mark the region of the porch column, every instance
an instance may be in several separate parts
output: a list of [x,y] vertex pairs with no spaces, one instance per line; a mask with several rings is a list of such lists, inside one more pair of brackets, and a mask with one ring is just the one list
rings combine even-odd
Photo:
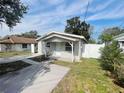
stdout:
[[43,48],[44,50],[43,51],[46,58],[47,53],[46,52],[46,42],[43,42]]
[[74,62],[74,42],[67,42],[71,45],[72,51],[72,62]]
[[38,52],[39,54],[43,54],[43,51],[42,53],[43,49],[43,43],[44,42],[40,41],[38,43]]
[[31,53],[33,53],[34,55],[35,51],[35,44],[31,44]]
[[78,58],[80,61],[81,55],[81,40],[79,40],[79,45],[78,54]]
[[72,62],[74,62],[74,46],[73,41],[71,45],[72,47]]

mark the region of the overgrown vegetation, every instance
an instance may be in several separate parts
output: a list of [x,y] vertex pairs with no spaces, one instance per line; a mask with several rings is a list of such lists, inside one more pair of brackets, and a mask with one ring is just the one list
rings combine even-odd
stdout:
[[52,93],[119,93],[124,92],[123,88],[122,88],[118,86],[112,82],[112,79],[105,75],[106,71],[101,68],[99,60],[93,59],[83,59],[82,62],[78,63],[71,63],[58,61],[54,62],[56,64],[68,67],[71,69],[69,73],[67,75],[58,85],[53,91]]
[[101,59],[102,63],[102,67],[106,70],[110,71],[112,73],[108,76],[110,76],[115,79],[115,82],[119,84],[123,87],[124,87],[124,67],[123,69],[124,65],[123,62],[124,64],[124,58],[122,52],[122,51],[119,46],[118,42],[114,41],[109,45],[108,45],[103,48],[101,54],[102,52]]
[[6,63],[0,64],[0,75],[7,74],[7,73],[19,70],[28,66],[30,66],[30,64],[20,61],[15,61],[17,62]]

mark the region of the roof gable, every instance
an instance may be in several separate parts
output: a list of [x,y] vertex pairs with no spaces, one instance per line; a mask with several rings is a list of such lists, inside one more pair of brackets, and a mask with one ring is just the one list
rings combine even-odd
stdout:
[[53,35],[50,35],[42,39],[42,40],[46,40],[50,39],[54,37],[67,40],[72,41],[76,41],[80,40],[75,38],[64,36],[55,34],[51,34]]
[[124,41],[124,33],[121,34],[114,37],[114,40],[123,41]]
[[65,33],[55,32],[51,32],[47,34],[46,34],[43,36],[37,39],[38,40],[40,40],[48,37],[54,35],[58,35],[56,36],[62,37],[68,39],[66,38],[71,39],[82,39],[86,41],[88,41],[83,37],[85,36],[81,36],[72,34]]

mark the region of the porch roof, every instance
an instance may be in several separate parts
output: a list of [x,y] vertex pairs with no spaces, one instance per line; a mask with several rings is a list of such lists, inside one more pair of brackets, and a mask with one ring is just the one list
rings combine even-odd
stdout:
[[47,40],[52,38],[55,37],[67,40],[72,41],[78,41],[79,39],[72,38],[63,36],[57,35],[53,35],[49,36],[41,40]]
[[124,33],[121,34],[116,36],[112,39],[119,41],[124,41]]
[[37,39],[37,41],[42,40],[46,40],[51,38],[56,37],[67,40],[72,41],[77,41],[81,39],[87,42],[87,41],[84,36],[82,36],[70,34],[57,32],[51,32]]

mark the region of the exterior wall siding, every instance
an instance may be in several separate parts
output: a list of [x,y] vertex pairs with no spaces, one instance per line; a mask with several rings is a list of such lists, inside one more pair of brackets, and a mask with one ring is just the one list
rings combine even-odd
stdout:
[[[8,49],[8,51],[31,51],[31,44],[27,44],[27,48],[22,48],[22,44],[10,44],[10,47],[12,48]],[[0,44],[1,47],[0,50],[2,52],[6,51],[7,49],[6,50],[6,45],[4,44]]]
[[[53,57],[56,57],[62,59],[71,60],[73,56],[72,57],[72,52],[70,51],[66,51],[65,48],[65,43],[63,42],[58,42],[54,43],[56,42],[52,43],[54,42],[50,43],[50,49],[49,49],[51,52]],[[78,60],[78,50],[76,49],[79,49],[78,42],[75,42],[74,45],[74,60]]]
[[[58,37],[53,37],[49,39],[48,39],[44,41],[45,40],[41,41],[43,40],[38,41],[38,53],[42,54],[46,54],[45,53],[44,51],[46,50],[50,51],[50,52],[52,56],[57,58],[58,59],[62,60],[66,60],[70,62],[72,62],[73,57],[74,57],[74,61],[76,61],[76,62],[80,60],[82,57],[87,58],[99,58],[101,54],[100,52],[100,48],[104,47],[104,45],[96,44],[86,44],[84,40],[80,39],[76,39],[79,41],[74,42],[74,56],[72,55],[72,51],[66,51],[65,48],[65,43],[68,42],[72,42]],[[50,47],[45,48],[45,44],[48,42],[50,43]]]
[[[122,41],[119,41],[120,48],[123,50],[124,53],[124,44],[123,46]],[[123,42],[124,42],[124,41],[123,40]]]

